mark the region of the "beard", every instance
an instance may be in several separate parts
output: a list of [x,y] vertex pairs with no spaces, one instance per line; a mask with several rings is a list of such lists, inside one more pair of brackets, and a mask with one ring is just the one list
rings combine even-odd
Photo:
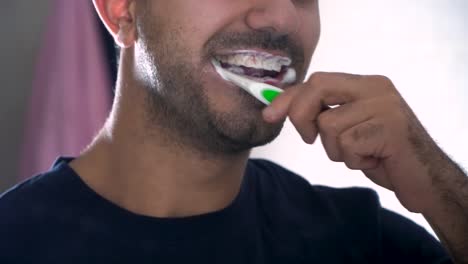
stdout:
[[136,47],[136,56],[137,70],[146,93],[145,109],[149,133],[155,129],[162,131],[169,144],[185,148],[189,147],[201,153],[217,155],[236,154],[248,151],[255,147],[267,144],[278,136],[283,126],[283,122],[272,124],[264,121],[261,113],[264,106],[257,100],[240,89],[237,96],[232,99],[238,106],[235,111],[223,111],[212,102],[207,94],[206,83],[203,83],[203,68],[210,63],[215,51],[220,48],[231,48],[256,45],[258,47],[280,49],[286,50],[295,60],[300,61],[301,55],[286,48],[290,42],[283,40],[273,41],[270,33],[261,34],[257,33],[253,34],[226,33],[217,35],[208,41],[198,59],[194,53],[185,45],[184,34],[179,30],[164,26],[155,22],[153,17],[144,14],[137,23],[139,42]]
[[[160,84],[157,88],[148,89],[148,96],[146,97],[147,123],[164,131],[164,135],[174,144],[183,147],[190,147],[207,154],[235,154],[247,151],[254,147],[264,145],[275,139],[281,131],[283,124],[268,124],[262,120],[260,103],[254,98],[247,94],[242,95],[242,101],[251,105],[254,110],[246,109],[233,112],[223,112],[215,110],[204,93],[203,85],[196,76],[198,75],[191,67],[183,63],[166,64],[158,69]],[[248,110],[259,113],[248,113]]]

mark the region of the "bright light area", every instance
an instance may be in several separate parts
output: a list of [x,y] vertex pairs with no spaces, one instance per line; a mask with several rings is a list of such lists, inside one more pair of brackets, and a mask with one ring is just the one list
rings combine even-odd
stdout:
[[[322,38],[313,60],[311,71],[333,71],[360,74],[380,74],[390,77],[434,139],[456,161],[464,167],[468,168],[468,103],[468,31],[468,18],[465,13],[468,9],[468,1],[464,0],[441,1],[437,0],[320,0],[322,19]],[[375,189],[379,194],[382,205],[409,218],[433,232],[429,225],[421,215],[408,212],[398,201],[393,193],[375,185],[360,172],[350,171],[345,165],[329,161],[320,143],[310,146],[303,143],[292,125],[288,122],[280,137],[272,144],[255,150],[252,156],[270,159],[301,175],[314,184],[338,187],[355,186],[363,186]]]

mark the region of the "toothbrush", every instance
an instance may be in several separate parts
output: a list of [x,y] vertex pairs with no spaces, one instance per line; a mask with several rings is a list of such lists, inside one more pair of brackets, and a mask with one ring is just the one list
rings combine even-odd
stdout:
[[[254,81],[244,77],[238,75],[224,69],[223,69],[217,61],[213,61],[213,64],[217,72],[225,79],[233,83],[243,89],[247,92],[266,105],[270,105],[276,97],[280,95],[284,90],[274,86],[267,84],[259,82]],[[285,74],[284,82],[292,82],[296,79],[295,71],[291,69]]]

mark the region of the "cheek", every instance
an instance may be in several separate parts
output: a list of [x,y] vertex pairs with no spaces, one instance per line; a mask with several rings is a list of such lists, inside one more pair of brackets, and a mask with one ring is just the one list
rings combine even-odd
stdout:
[[[152,8],[154,15],[159,16],[164,23],[168,33],[173,32],[177,32],[177,36],[181,43],[195,57],[191,59],[198,60],[202,54],[204,45],[213,36],[220,32],[232,27],[243,13],[247,7],[245,0],[171,0],[169,1],[156,1],[160,3]],[[158,10],[158,6],[162,6],[162,8]]]
[[164,9],[157,11],[158,15],[165,18],[164,20],[168,21],[172,28],[185,32],[188,35],[195,41],[201,41],[222,28],[225,23],[232,17],[231,13],[232,7],[228,3],[234,0],[169,0],[170,4],[166,4]]
[[299,14],[300,20],[300,26],[298,31],[298,35],[300,38],[303,44],[304,52],[305,50],[306,61],[310,60],[317,46],[318,42],[320,38],[321,32],[320,18],[318,12],[303,12]]

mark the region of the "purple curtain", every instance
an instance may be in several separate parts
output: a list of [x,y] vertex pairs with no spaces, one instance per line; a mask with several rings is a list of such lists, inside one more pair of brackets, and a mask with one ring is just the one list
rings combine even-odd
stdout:
[[20,161],[20,180],[48,169],[55,158],[60,155],[75,156],[79,154],[93,138],[103,124],[110,108],[110,85],[108,69],[105,63],[105,56],[91,1],[77,0],[52,0],[50,14],[46,25],[46,29],[37,63],[37,67],[30,97],[29,109],[26,119],[25,129]]

